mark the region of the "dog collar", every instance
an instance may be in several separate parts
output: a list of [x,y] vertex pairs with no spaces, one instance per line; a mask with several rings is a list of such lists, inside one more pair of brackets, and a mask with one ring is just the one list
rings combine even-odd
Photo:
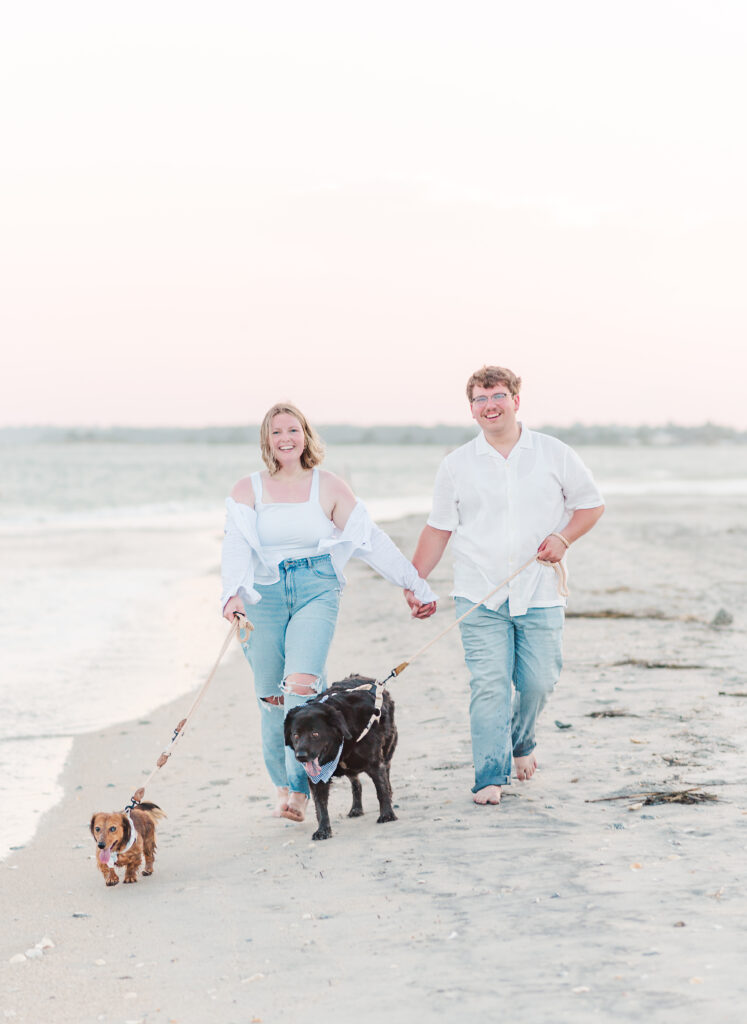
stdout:
[[340,760],[343,748],[344,741],[341,743],[336,755],[333,760],[321,766],[318,773],[311,772],[305,764],[304,767],[310,781],[315,784],[321,782],[327,783],[335,772]]

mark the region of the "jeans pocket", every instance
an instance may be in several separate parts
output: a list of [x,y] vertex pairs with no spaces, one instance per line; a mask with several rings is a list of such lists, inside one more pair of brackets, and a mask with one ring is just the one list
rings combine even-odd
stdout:
[[325,559],[327,560],[317,563],[313,563],[310,567],[313,574],[319,578],[329,582],[338,579],[330,559]]

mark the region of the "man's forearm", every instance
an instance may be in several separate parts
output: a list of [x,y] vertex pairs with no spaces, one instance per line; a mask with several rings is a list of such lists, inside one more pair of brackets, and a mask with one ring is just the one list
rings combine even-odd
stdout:
[[412,562],[421,577],[425,580],[440,560],[451,536],[451,531],[439,530],[430,526],[426,525],[421,533]]
[[571,519],[561,532],[570,544],[588,532],[596,523],[602,515],[604,511],[604,506],[602,505],[597,507],[588,509],[579,509],[574,512]]

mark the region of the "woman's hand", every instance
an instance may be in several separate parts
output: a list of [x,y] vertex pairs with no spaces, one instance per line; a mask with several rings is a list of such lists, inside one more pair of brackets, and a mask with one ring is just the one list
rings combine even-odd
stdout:
[[238,596],[234,596],[229,599],[224,608],[222,616],[233,624],[235,612],[242,615],[246,614],[243,600]]
[[434,614],[437,606],[435,601],[424,604],[419,601],[411,590],[405,588],[404,595],[406,600],[411,610],[412,617],[423,619],[427,618]]

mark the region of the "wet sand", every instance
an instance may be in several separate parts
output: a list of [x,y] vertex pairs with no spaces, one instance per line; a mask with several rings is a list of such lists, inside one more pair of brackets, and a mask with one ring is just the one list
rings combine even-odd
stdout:
[[[346,780],[335,783],[330,802],[334,838],[312,843],[313,809],[304,825],[271,818],[272,792],[261,761],[258,717],[248,668],[237,646],[227,656],[185,737],[146,792],[169,816],[161,825],[155,874],[135,885],[106,888],[95,864],[88,823],[93,810],[119,808],[147,775],[192,698],[179,699],[146,718],[76,739],[62,779],[65,799],[45,816],[33,842],[1,863],[3,932],[0,953],[0,1011],[19,1024],[111,1022],[256,1024],[277,1022],[450,1020],[603,1021],[740,1021],[744,1018],[747,896],[743,882],[747,829],[744,753],[747,743],[746,594],[742,552],[745,501],[617,498],[595,531],[572,548],[564,676],[538,725],[539,770],[529,783],[513,782],[499,808],[474,806],[467,711],[468,685],[456,629],[392,682],[400,739],[391,771],[398,822],[378,826],[374,786],[364,779],[364,818],[347,819],[351,793]],[[331,680],[352,671],[381,676],[451,622],[448,557],[432,578],[442,608],[428,623],[411,621],[401,595],[361,563],[353,563],[329,665]],[[695,804],[645,804],[646,793],[694,789],[717,799]],[[405,552],[412,552],[421,521],[413,517],[388,528]],[[46,936],[55,944],[37,957],[10,963]],[[711,625],[721,608],[734,618],[730,625]],[[207,669],[218,650],[204,653]]]

